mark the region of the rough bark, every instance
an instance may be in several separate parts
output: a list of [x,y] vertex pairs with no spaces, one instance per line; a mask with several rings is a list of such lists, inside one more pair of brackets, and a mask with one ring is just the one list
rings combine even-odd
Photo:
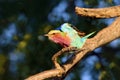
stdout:
[[83,16],[93,17],[98,18],[107,18],[116,17],[120,16],[120,6],[112,6],[114,7],[100,8],[92,8],[94,9],[88,8],[84,8],[76,7],[75,10],[78,15]]

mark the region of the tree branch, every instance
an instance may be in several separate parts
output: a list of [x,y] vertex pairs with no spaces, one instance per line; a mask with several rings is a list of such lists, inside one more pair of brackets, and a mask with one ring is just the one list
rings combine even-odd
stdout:
[[78,15],[83,16],[89,17],[102,18],[107,18],[116,17],[120,16],[120,6],[112,6],[114,7],[100,8],[96,8],[92,9],[88,8],[84,8],[76,7],[75,10]]
[[[111,25],[105,28],[99,32],[92,38],[87,40],[85,44],[82,48],[82,51],[76,54],[75,54],[74,58],[73,58],[67,63],[61,66],[63,66],[63,70],[62,68],[58,69],[56,68],[51,70],[47,70],[42,72],[29,77],[30,78],[25,79],[28,80],[41,80],[49,78],[58,77],[60,77],[64,75],[70,70],[71,70],[73,66],[79,62],[87,53],[92,51],[96,48],[108,43],[108,42],[112,42],[111,41],[120,37],[120,17],[118,17]],[[95,9],[95,10],[92,9],[91,14],[93,13],[94,15],[89,15],[89,11],[87,8],[88,13],[87,14],[86,13],[83,14],[86,14],[85,16],[88,15],[86,16],[101,18],[107,18],[109,17],[107,16],[112,17],[118,16],[118,14],[112,15],[114,14],[110,15],[111,14],[107,15],[105,15],[109,13],[108,12],[102,15],[103,16],[99,15],[100,16],[96,15],[97,14],[99,14],[99,10]],[[105,10],[101,10],[101,11],[105,11],[109,8],[105,8]],[[110,10],[113,9],[114,12],[114,9],[113,8],[110,8]],[[94,12],[97,12],[97,13],[94,14]],[[86,10],[85,7],[84,9]],[[98,11],[94,11],[96,10]]]

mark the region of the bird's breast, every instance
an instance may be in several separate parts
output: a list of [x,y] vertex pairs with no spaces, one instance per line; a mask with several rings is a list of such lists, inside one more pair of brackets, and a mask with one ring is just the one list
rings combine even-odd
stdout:
[[67,35],[61,36],[63,35],[56,35],[52,37],[52,41],[54,41],[54,42],[59,44],[65,47],[65,46],[68,47],[69,46],[71,41],[69,37]]

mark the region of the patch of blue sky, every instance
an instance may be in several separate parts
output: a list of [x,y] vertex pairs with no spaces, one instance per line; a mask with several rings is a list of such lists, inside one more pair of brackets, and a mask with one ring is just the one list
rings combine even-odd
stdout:
[[100,48],[97,48],[93,51],[96,53],[101,53],[102,51],[102,47],[98,47]]
[[119,39],[113,40],[113,41],[109,43],[109,46],[113,47],[111,48],[116,48],[120,46],[120,38],[117,38]]
[[[81,79],[82,80],[93,80],[92,76],[91,71],[94,67],[95,63],[98,62],[98,58],[95,56],[91,56],[87,58],[86,58],[83,64],[84,66],[84,68],[80,71],[81,75],[80,73]],[[97,76],[99,74],[94,75]]]
[[17,72],[18,67],[17,64],[20,63],[24,62],[25,56],[25,54],[24,53],[16,52],[18,53],[10,52],[9,55],[10,64],[9,69],[10,70],[12,74],[16,74],[18,71]]
[[70,19],[70,15],[66,12],[66,7],[67,9],[68,5],[67,1],[63,0],[54,8],[53,8],[52,12],[48,15],[48,20],[51,22],[60,21],[61,20],[68,21]]
[[108,5],[104,0],[100,0],[98,6],[96,7],[101,8],[103,8],[108,6]]
[[85,5],[83,1],[81,0],[75,0],[75,6],[82,7]]
[[75,74],[71,73],[64,79],[67,80],[73,80],[71,79],[75,76],[73,75]]
[[116,5],[120,5],[120,0],[113,0]]
[[82,76],[81,75],[81,80],[93,80],[91,76],[89,71],[86,71],[81,74]]
[[108,25],[112,24],[112,22],[116,19],[114,18],[111,18],[107,19],[102,20]]
[[0,43],[1,45],[5,45],[10,43],[13,37],[16,33],[16,27],[15,23],[10,23],[7,28],[3,30],[3,32],[0,36]]

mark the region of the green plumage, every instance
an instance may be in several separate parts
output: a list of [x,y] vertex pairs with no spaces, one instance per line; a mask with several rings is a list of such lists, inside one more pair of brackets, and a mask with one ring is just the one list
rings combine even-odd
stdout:
[[85,43],[85,42],[87,39],[89,37],[96,32],[93,32],[83,37],[81,37],[79,36],[77,31],[71,27],[71,25],[67,23],[63,23],[65,24],[61,25],[61,31],[66,32],[64,33],[68,33],[67,34],[70,38],[71,39],[70,46],[71,47],[73,47],[82,48],[82,47]]

